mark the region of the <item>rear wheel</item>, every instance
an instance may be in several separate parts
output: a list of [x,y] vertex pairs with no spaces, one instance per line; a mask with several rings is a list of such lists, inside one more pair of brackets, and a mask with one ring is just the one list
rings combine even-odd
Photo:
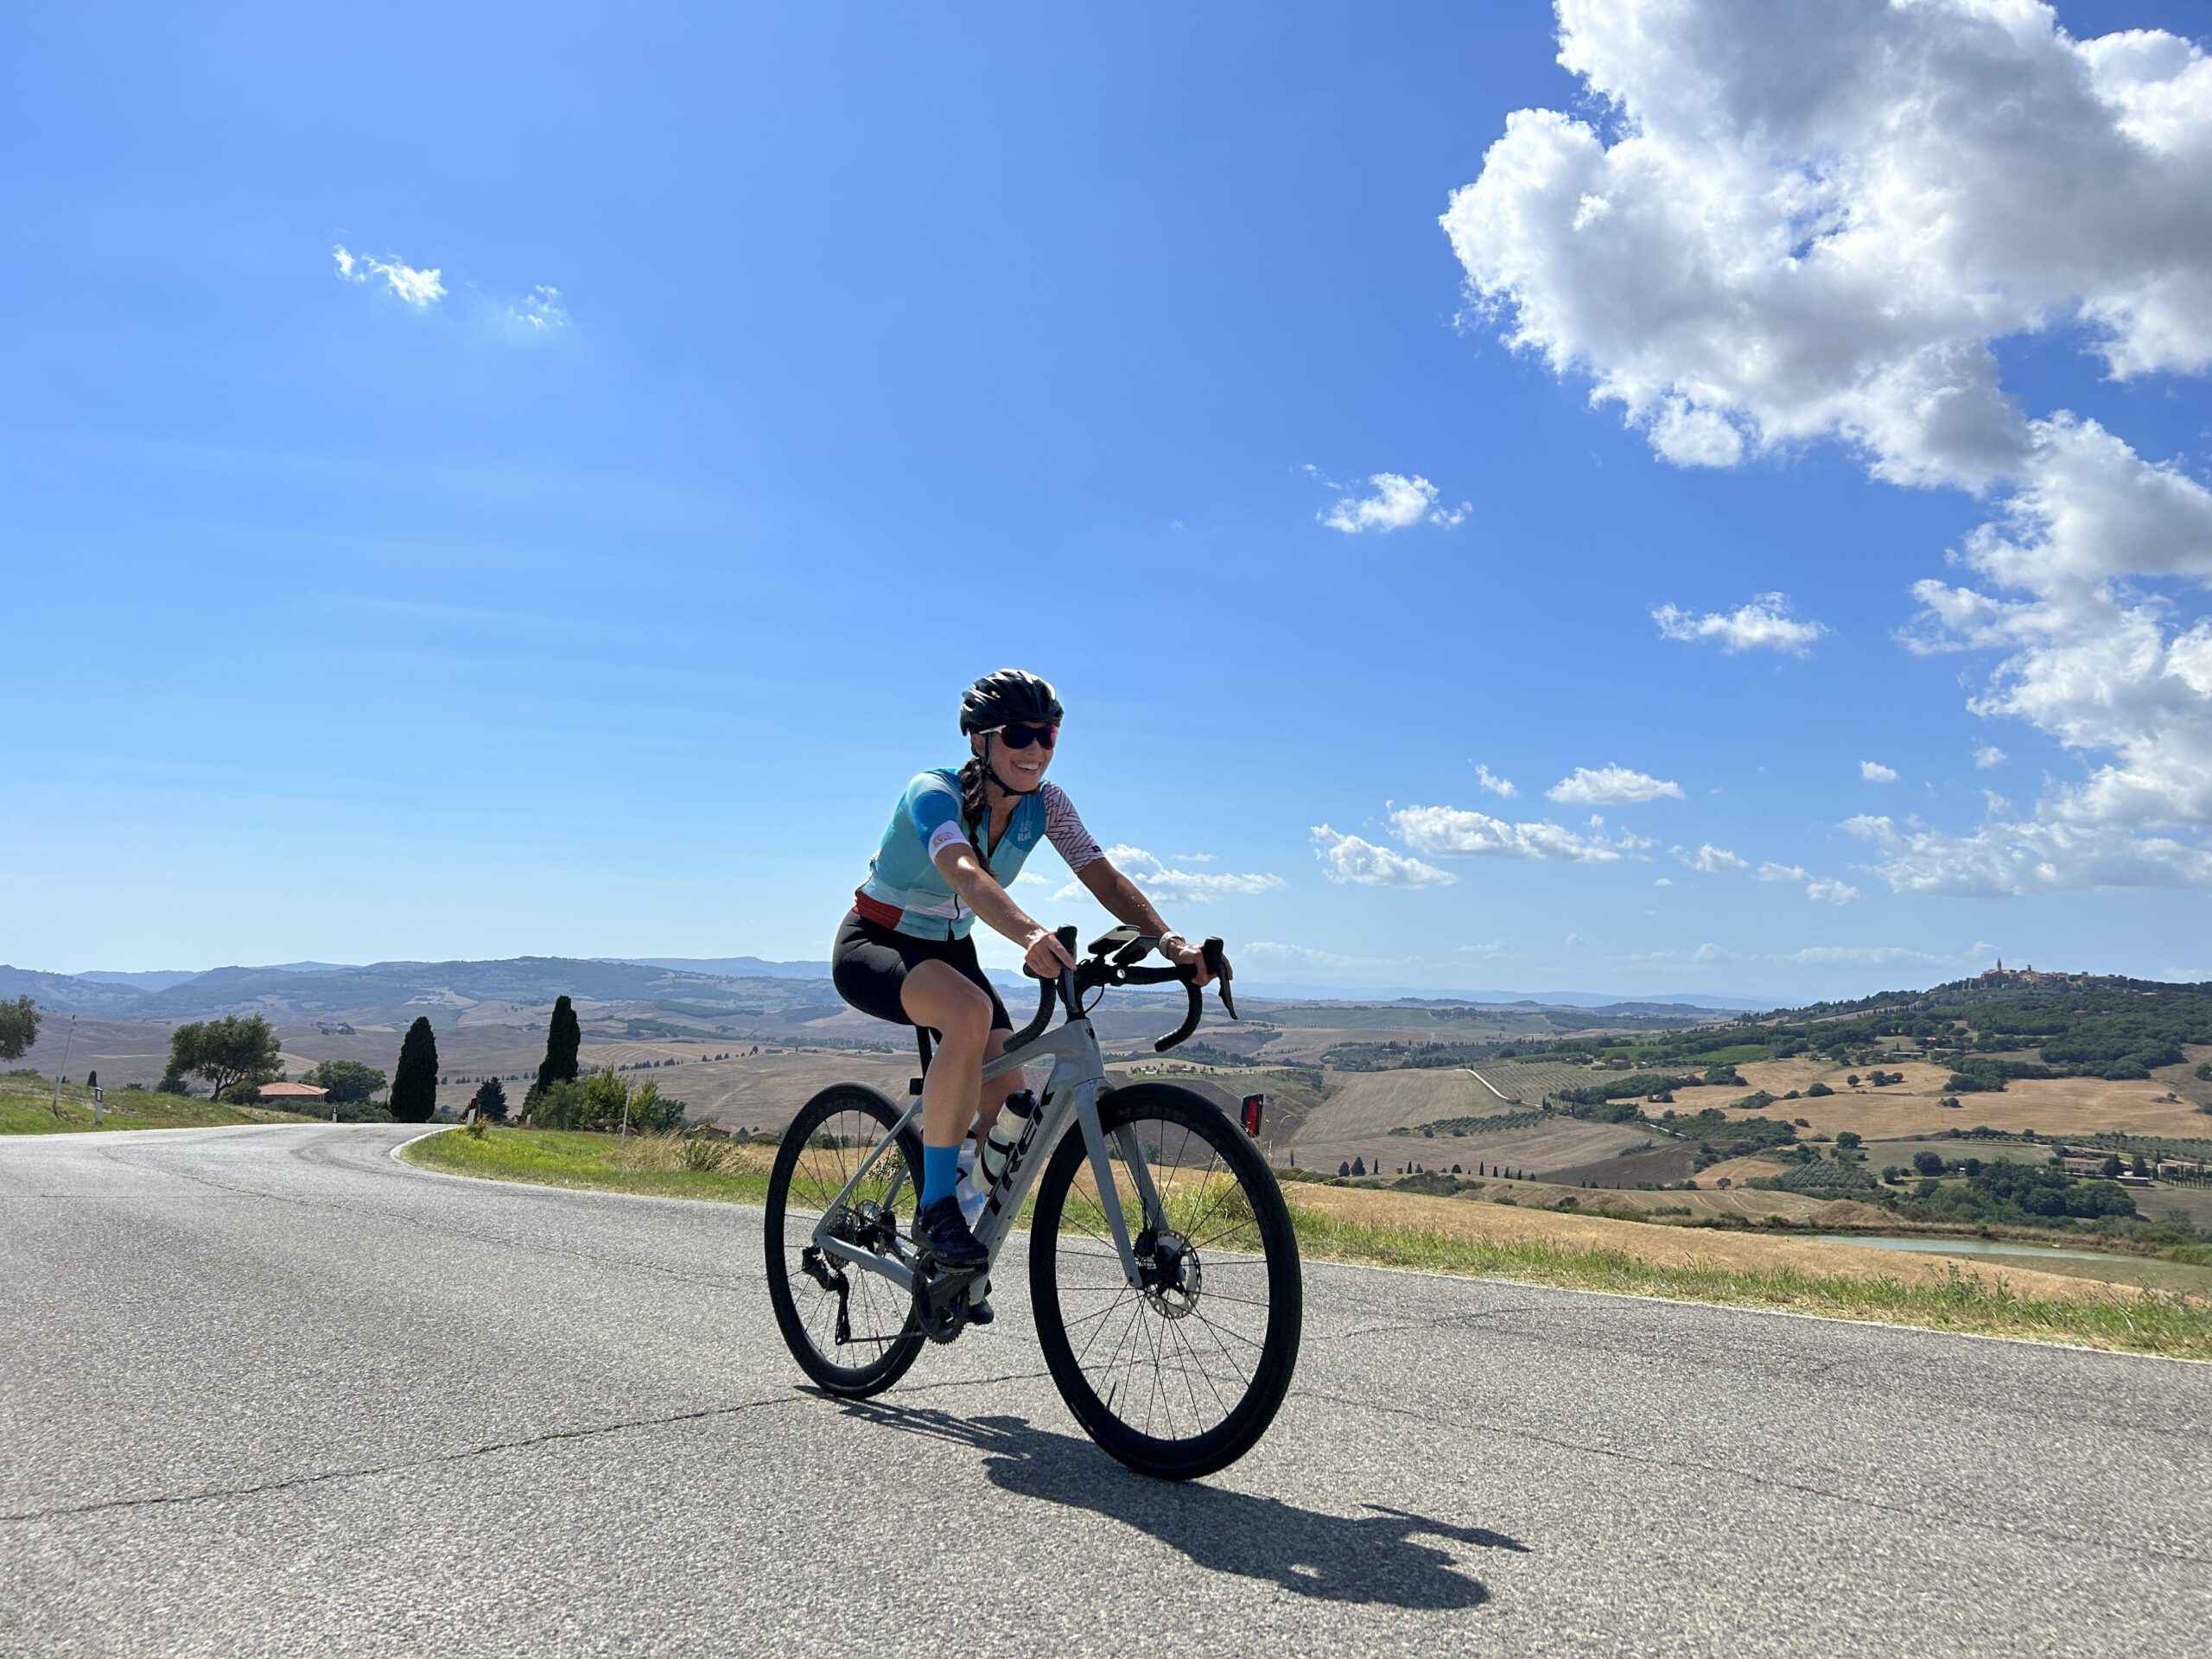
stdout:
[[878,1160],[861,1186],[838,1201],[856,1171],[901,1116],[882,1094],[860,1084],[836,1084],[810,1099],[786,1130],[770,1174],[765,1219],[767,1279],[772,1305],[788,1346],[808,1377],[833,1395],[862,1398],[891,1387],[912,1364],[925,1340],[912,1317],[912,1295],[878,1273],[827,1255],[813,1241],[817,1225],[827,1215],[832,1236],[877,1255],[891,1255],[902,1208],[910,1214],[920,1186],[920,1146],[910,1132]]
[[[1064,1135],[1039,1183],[1030,1243],[1031,1289],[1040,1347],[1058,1390],[1088,1433],[1110,1454],[1141,1473],[1185,1479],[1217,1471],[1248,1452],[1272,1421],[1292,1381],[1302,1323],[1300,1268],[1289,1214],[1271,1173],[1244,1133],[1204,1097],[1169,1084],[1141,1084],[1105,1094],[1099,1107],[1110,1154],[1109,1168],[1144,1280],[1141,1289],[1128,1283],[1080,1132]],[[1158,1202],[1149,1215],[1140,1197],[1139,1173],[1147,1173]]]

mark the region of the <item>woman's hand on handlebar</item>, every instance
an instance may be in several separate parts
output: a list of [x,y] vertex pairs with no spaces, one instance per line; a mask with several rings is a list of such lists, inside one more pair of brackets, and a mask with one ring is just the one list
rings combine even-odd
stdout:
[[1049,930],[1038,925],[1027,943],[1025,956],[1027,970],[1040,979],[1055,980],[1065,971],[1074,969],[1077,965],[1076,959],[1065,945]]
[[1202,989],[1211,983],[1213,977],[1200,948],[1182,938],[1179,934],[1170,933],[1164,937],[1159,948],[1162,955],[1179,967],[1193,971],[1195,986]]

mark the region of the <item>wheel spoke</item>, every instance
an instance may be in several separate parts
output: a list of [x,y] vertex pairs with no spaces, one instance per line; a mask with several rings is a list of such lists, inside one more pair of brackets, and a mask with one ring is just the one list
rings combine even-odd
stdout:
[[[1287,1385],[1289,1357],[1278,1352],[1283,1281],[1274,1252],[1292,1250],[1279,1194],[1232,1127],[1210,1109],[1178,1101],[1136,1105],[1107,1128],[1114,1149],[1106,1169],[1138,1255],[1144,1288],[1131,1287],[1089,1162],[1078,1149],[1056,1165],[1058,1190],[1040,1195],[1039,1228],[1031,1244],[1039,1274],[1039,1335],[1056,1324],[1058,1350],[1047,1339],[1047,1357],[1071,1403],[1087,1395],[1087,1427],[1123,1460],[1147,1467],[1155,1445],[1191,1446],[1233,1419],[1267,1373],[1265,1410],[1242,1413],[1256,1436]],[[1149,1212],[1139,1202],[1143,1190],[1154,1195]],[[1140,1167],[1150,1173],[1147,1187],[1139,1187]]]
[[[899,1345],[909,1335],[912,1300],[892,1282],[866,1267],[825,1255],[819,1264],[834,1280],[842,1281],[845,1341],[837,1340],[840,1297],[835,1284],[825,1287],[805,1271],[804,1257],[814,1246],[814,1232],[839,1196],[896,1122],[887,1103],[869,1095],[864,1106],[849,1096],[802,1113],[785,1134],[802,1137],[796,1150],[786,1148],[788,1173],[771,1203],[779,1206],[777,1272],[771,1286],[788,1303],[794,1322],[785,1327],[809,1371],[832,1386],[864,1387],[886,1363],[905,1369]],[[868,1236],[856,1227],[871,1222],[909,1177],[904,1147],[886,1149],[847,1200],[853,1230],[841,1223],[839,1235],[856,1240]]]

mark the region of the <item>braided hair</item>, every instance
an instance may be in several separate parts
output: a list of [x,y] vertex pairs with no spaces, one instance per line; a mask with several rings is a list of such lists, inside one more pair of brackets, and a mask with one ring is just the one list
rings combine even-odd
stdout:
[[[986,791],[988,772],[984,755],[976,754],[964,764],[958,773],[963,822],[977,860],[986,873],[989,873],[988,810]],[[987,750],[989,740],[988,734],[982,739]]]

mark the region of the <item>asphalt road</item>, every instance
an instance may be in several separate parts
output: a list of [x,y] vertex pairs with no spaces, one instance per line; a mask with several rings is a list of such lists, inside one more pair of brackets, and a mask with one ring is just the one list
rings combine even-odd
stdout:
[[1025,1303],[1002,1290],[998,1324],[931,1352],[882,1401],[852,1408],[802,1391],[766,1308],[755,1211],[472,1183],[409,1169],[387,1154],[409,1130],[367,1125],[84,1135],[0,1142],[0,1650],[11,1654],[2177,1654],[2201,1651],[2212,1620],[2212,1367],[1423,1275],[1309,1266],[1306,1340],[1296,1389],[1259,1450],[1210,1482],[1173,1488],[1127,1474],[1084,1440],[1041,1372]]

